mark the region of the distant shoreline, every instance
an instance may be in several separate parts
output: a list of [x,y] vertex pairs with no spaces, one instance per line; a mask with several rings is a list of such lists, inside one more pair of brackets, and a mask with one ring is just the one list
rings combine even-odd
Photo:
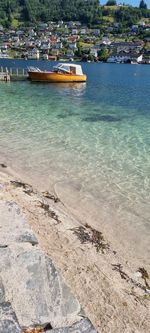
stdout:
[[[19,61],[30,62],[35,62],[36,60],[37,64],[39,62],[45,63],[44,62],[48,63],[61,62],[79,63],[78,62],[86,64],[90,63],[105,64],[110,64],[115,65],[113,64],[128,65],[150,65],[150,62],[147,62],[143,61],[139,63],[127,62],[113,62],[95,61],[89,61],[75,60],[71,61],[67,59],[63,59],[63,58],[59,60],[53,60],[47,59],[49,60],[41,59],[33,59],[15,58],[0,58],[0,62],[2,61],[3,62],[11,61],[15,62]],[[2,66],[1,63],[0,64],[0,66]]]

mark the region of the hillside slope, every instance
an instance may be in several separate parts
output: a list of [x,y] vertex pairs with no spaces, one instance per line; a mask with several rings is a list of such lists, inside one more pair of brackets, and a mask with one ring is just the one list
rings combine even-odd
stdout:
[[95,20],[98,16],[99,6],[99,0],[0,0],[0,20],[1,24],[10,24],[12,19],[16,17],[20,20],[34,22],[38,21],[61,20],[59,19],[68,20],[79,20],[86,23],[91,21],[91,22]]
[[118,22],[122,29],[130,27],[134,24],[138,23],[141,19],[145,18],[149,24],[150,20],[150,9],[143,9],[135,8],[131,6],[101,6],[98,0],[0,0],[0,23],[5,27],[10,27],[15,20],[18,26],[21,23],[34,23],[34,24],[38,21],[46,22],[51,21],[57,21],[61,20],[68,21],[79,21],[84,24],[93,25],[100,25],[104,22]]

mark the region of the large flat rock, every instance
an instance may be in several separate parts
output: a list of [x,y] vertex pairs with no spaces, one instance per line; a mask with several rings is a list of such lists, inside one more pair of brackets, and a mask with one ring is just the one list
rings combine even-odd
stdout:
[[50,322],[53,328],[71,325],[80,319],[80,314],[81,308],[79,303],[73,295],[62,279],[58,271],[57,271],[50,258],[46,256],[42,251],[28,244],[23,246],[16,244],[13,246],[9,246],[9,248],[4,248],[0,249],[0,271],[5,287],[6,297],[10,299],[11,296],[11,302],[21,326],[26,327],[35,324],[41,324]]
[[52,328],[50,333],[96,333],[96,332],[89,320],[83,317],[83,312],[79,303],[63,280],[61,276],[50,258],[44,254],[37,245],[37,240],[29,226],[22,215],[19,208],[16,203],[0,201],[0,290],[0,333],[21,333],[20,329],[27,329],[33,327],[39,326],[43,327],[49,323]]

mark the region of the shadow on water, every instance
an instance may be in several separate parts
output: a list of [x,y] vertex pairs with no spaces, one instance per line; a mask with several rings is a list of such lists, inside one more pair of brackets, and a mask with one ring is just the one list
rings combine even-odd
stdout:
[[68,114],[68,112],[65,114],[58,114],[57,118],[59,119],[63,119],[74,116],[79,116],[80,114],[79,113],[69,112]]
[[[95,115],[84,117],[86,118],[82,118],[82,121],[91,122],[99,122],[97,121],[104,122],[120,122],[124,120],[126,118],[130,118],[128,117],[122,117],[110,115],[105,115],[95,114]],[[59,114],[56,118],[63,119],[74,116],[79,116],[79,113],[69,112],[68,114],[68,112],[65,114]]]
[[119,122],[123,120],[125,118],[123,117],[119,117],[111,115],[106,115],[94,114],[96,115],[89,116],[85,118],[82,119],[82,121],[93,122],[101,121],[106,122]]

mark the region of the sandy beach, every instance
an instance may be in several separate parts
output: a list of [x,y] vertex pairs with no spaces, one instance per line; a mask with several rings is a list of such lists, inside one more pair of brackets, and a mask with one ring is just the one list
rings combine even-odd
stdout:
[[[80,199],[78,207],[68,206],[62,200],[63,189],[55,188],[55,193],[43,192],[31,185],[27,184],[25,179],[21,178],[8,168],[1,164],[0,171],[0,190],[1,200],[16,202],[23,214],[26,218],[38,240],[40,248],[51,257],[55,265],[61,273],[65,281],[79,301],[88,317],[99,333],[118,333],[123,332],[128,333],[132,332],[137,333],[141,333],[148,332],[150,327],[149,304],[150,296],[149,265],[148,261],[134,252],[134,243],[133,246],[133,256],[131,243],[128,252],[123,240],[117,239],[118,235],[118,230],[115,239],[114,232],[109,231],[108,225],[105,229],[105,221],[101,224],[101,228],[97,228],[94,219],[95,212],[92,213],[90,219],[86,221],[86,217],[90,208],[87,202],[87,211],[81,213],[80,206]],[[68,196],[67,188],[63,188]],[[72,203],[71,196],[70,203]]]

